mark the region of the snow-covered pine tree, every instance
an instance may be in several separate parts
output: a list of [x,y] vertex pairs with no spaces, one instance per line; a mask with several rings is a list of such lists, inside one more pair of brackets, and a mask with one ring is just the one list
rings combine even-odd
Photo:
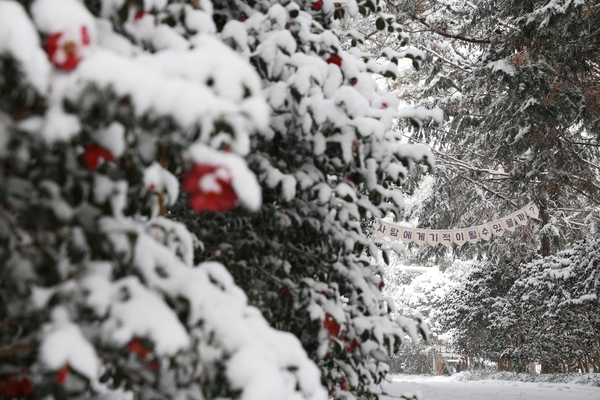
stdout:
[[460,278],[456,284],[447,292],[435,314],[436,323],[442,331],[452,333],[455,350],[474,357],[501,361],[505,349],[511,345],[507,337],[514,338],[517,342],[518,330],[515,326],[515,319],[507,302],[507,294],[510,290],[516,278],[514,269],[499,270],[494,263],[482,263],[475,266]]
[[522,266],[519,279],[515,281],[507,297],[519,317],[526,342],[517,350],[506,349],[506,358],[511,359],[519,358],[541,363],[551,372],[600,372],[599,356],[597,352],[598,340],[600,336],[600,316],[598,312],[600,292],[600,245],[596,237],[590,237],[575,244],[574,248]]
[[[3,396],[46,398],[113,396],[121,398],[132,392],[141,398],[323,399],[329,394],[344,398],[380,391],[378,384],[387,370],[385,351],[398,348],[405,332],[416,338],[420,325],[403,317],[393,321],[381,292],[381,273],[364,251],[378,252],[365,236],[363,221],[403,207],[402,194],[394,189],[414,162],[433,159],[423,147],[400,145],[391,127],[399,101],[378,89],[370,74],[392,75],[397,67],[380,56],[356,50],[361,35],[339,29],[340,22],[358,13],[376,15],[376,28],[394,31],[397,27],[378,1],[345,2],[148,1],[0,0],[0,320],[0,390]],[[409,48],[404,53],[387,51],[388,59],[420,55]],[[345,36],[353,38],[344,49],[340,43]]]

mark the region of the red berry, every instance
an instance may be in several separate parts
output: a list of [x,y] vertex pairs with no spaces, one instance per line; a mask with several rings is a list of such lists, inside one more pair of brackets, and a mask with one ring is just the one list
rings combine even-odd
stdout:
[[382,103],[381,108],[382,109],[386,109],[388,108],[388,104],[386,103]]
[[312,3],[312,9],[316,11],[317,11],[321,10],[323,5],[323,1],[322,0],[318,0],[318,1]]
[[385,283],[382,281],[378,284],[378,288],[381,289],[383,289],[385,287]]
[[354,77],[350,79],[350,83],[353,85],[356,85],[357,81],[358,81],[356,77]]
[[328,63],[338,65],[340,68],[341,66],[343,61],[341,57],[337,54],[333,54],[333,55],[329,57],[326,61]]

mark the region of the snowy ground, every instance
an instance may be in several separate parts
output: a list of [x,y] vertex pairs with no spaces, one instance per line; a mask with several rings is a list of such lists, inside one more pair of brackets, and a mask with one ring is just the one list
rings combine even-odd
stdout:
[[397,400],[401,394],[420,392],[422,400],[510,400],[514,399],[533,400],[600,400],[600,387],[580,385],[568,383],[526,382],[494,380],[489,379],[476,381],[459,381],[451,377],[441,376],[423,376],[398,375],[392,376],[393,382],[384,387],[389,396],[382,396],[380,400]]

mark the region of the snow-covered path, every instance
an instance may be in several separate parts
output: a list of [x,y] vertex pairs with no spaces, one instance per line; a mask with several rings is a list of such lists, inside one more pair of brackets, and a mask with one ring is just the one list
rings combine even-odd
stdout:
[[514,399],[533,400],[600,400],[600,387],[588,386],[566,383],[539,383],[493,380],[469,381],[458,381],[446,376],[393,376],[393,382],[384,387],[390,396],[382,396],[380,400],[396,400],[403,393],[420,391],[423,400],[510,400]]

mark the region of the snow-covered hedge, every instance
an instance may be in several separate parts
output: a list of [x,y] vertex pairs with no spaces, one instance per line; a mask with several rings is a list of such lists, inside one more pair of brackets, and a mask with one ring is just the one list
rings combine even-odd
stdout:
[[339,28],[346,19],[359,13],[377,16],[377,27],[396,35],[398,27],[383,11],[383,4],[369,0],[344,2],[179,0],[81,2],[77,0],[0,0],[0,289],[1,396],[77,396],[90,397],[131,392],[142,398],[319,399],[377,393],[387,369],[386,351],[397,349],[406,333],[415,338],[425,327],[405,317],[391,318],[389,305],[382,295],[382,270],[370,264],[367,252],[376,253],[360,223],[400,209],[404,202],[398,186],[414,162],[434,162],[424,147],[401,145],[391,126],[395,116],[418,118],[440,114],[419,109],[398,112],[398,99],[380,91],[371,74],[394,75],[398,58],[410,55],[418,63],[422,55],[413,49],[382,54],[367,54],[352,46],[365,39],[353,32],[355,44],[344,46],[348,34]]

